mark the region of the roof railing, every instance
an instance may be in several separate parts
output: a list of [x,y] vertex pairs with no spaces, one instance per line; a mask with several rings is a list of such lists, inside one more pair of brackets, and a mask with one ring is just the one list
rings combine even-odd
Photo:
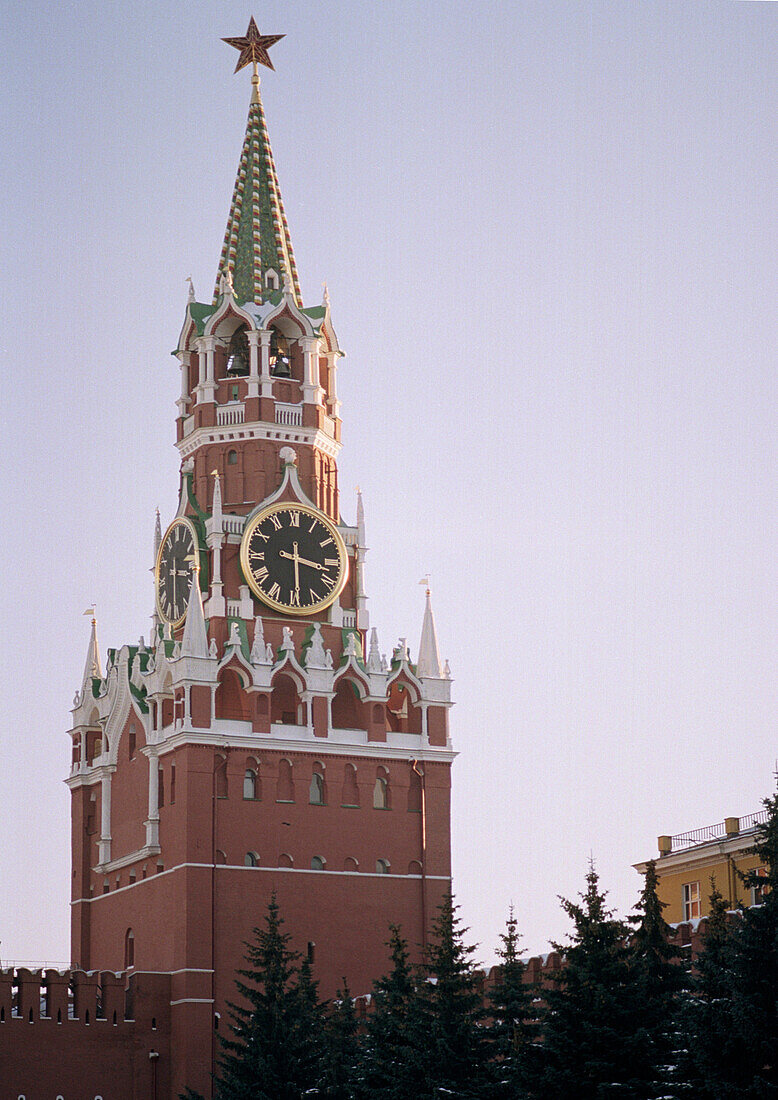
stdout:
[[740,818],[730,817],[718,823],[672,836],[659,836],[658,845],[660,856],[685,850],[696,846],[745,834],[755,831],[757,827],[767,821],[768,811],[764,810]]

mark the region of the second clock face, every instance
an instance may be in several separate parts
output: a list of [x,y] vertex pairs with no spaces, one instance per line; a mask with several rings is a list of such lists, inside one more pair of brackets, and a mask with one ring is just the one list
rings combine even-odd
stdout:
[[342,591],[347,578],[348,560],[344,542],[336,528],[322,513],[301,504],[279,503],[262,510],[249,521],[244,532],[241,547],[241,563],[245,577],[256,595],[271,608],[289,614],[301,615],[319,611],[330,605]]
[[161,618],[176,628],[184,621],[188,605],[194,556],[198,549],[196,530],[192,522],[187,517],[178,517],[169,526],[160,545],[156,566],[156,595],[157,609]]

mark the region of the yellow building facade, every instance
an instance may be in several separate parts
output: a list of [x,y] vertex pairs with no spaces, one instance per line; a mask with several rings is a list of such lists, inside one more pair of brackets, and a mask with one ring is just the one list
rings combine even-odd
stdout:
[[[663,835],[658,837],[658,855],[656,859],[659,899],[665,903],[664,919],[671,924],[695,920],[709,915],[712,880],[731,908],[758,904],[761,900],[761,890],[746,889],[737,873],[755,870],[765,872],[758,857],[751,852],[756,838],[757,827],[767,819],[767,810],[741,817],[728,817],[722,822],[673,836]],[[633,866],[641,873],[645,873],[646,861]]]

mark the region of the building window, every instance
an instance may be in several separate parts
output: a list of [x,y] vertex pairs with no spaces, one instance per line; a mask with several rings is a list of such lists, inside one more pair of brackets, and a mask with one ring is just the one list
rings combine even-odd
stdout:
[[252,851],[246,853],[244,860],[244,865],[248,867],[256,867],[259,865],[259,861],[257,853]]
[[317,856],[313,856],[311,862],[311,869],[317,871],[323,871],[325,868],[325,861],[323,857]]
[[244,376],[249,374],[249,347],[245,327],[241,327],[235,331],[231,339],[228,353],[226,371],[229,376]]
[[[769,887],[766,883],[757,885],[751,887],[751,905],[760,905],[763,903],[765,894],[769,893]],[[768,870],[766,866],[762,866],[754,869],[754,874],[760,879],[767,879]]]
[[342,806],[347,807],[359,808],[360,802],[356,768],[353,764],[346,764],[344,770],[344,779],[342,793]]
[[256,786],[257,778],[256,771],[252,768],[246,768],[244,775],[243,796],[244,800],[256,800]]
[[378,859],[376,862],[376,873],[381,874],[390,874],[390,865],[388,861],[383,859]]
[[136,750],[136,728],[134,724],[129,725],[128,738],[128,756],[129,760],[133,760]]
[[317,772],[312,773],[309,791],[309,802],[313,805],[324,805],[324,780],[322,775]]
[[125,937],[124,962],[124,968],[127,969],[134,967],[135,952],[134,941],[134,934],[131,928],[127,930]]
[[215,778],[216,794],[217,798],[222,798],[226,799],[228,795],[227,770],[227,762],[225,757],[217,756],[216,761]]
[[698,882],[687,883],[683,885],[683,906],[684,920],[691,920],[701,917],[700,886],[699,880]]
[[176,795],[176,769],[175,764],[171,764],[169,789],[170,797],[170,803],[171,805],[175,803]]
[[158,807],[161,808],[165,806],[164,787],[164,774],[162,765],[159,765],[158,770]]
[[389,809],[389,794],[388,779],[385,775],[378,775],[375,782],[373,796],[373,806],[377,809]]
[[227,465],[236,465],[238,457],[236,450],[230,450],[227,455]]

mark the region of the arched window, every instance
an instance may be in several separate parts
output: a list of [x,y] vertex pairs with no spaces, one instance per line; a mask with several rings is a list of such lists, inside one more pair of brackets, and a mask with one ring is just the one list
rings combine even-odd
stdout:
[[128,928],[125,935],[124,956],[124,969],[128,969],[134,967],[135,953],[134,933],[132,929]]
[[128,732],[128,759],[131,760],[134,758],[136,750],[136,728],[134,724],[130,724]]
[[300,706],[300,700],[296,684],[290,676],[280,673],[273,680],[271,700],[271,722],[288,725],[297,725]]
[[282,868],[289,868],[293,867],[293,860],[292,856],[288,853],[282,853],[278,859],[278,866]]
[[220,675],[215,697],[215,703],[216,717],[241,721],[250,719],[247,699],[240,676],[234,669],[226,668]]
[[174,804],[176,799],[176,768],[174,763],[171,764],[169,789],[170,795],[170,805]]
[[237,465],[238,458],[237,451],[233,449],[233,450],[228,451],[227,458],[227,465]]
[[165,806],[164,771],[161,762],[158,767],[158,807],[161,808]]
[[235,377],[249,375],[249,349],[245,326],[240,326],[234,333],[231,339],[228,352],[226,370],[228,375]]
[[322,775],[315,771],[312,775],[309,790],[309,803],[313,805],[324,805],[324,780]]
[[390,809],[389,781],[388,772],[382,767],[378,767],[373,794],[373,806],[377,809]]
[[277,802],[294,802],[294,789],[292,765],[290,761],[283,759],[278,763],[277,798]]
[[215,863],[219,865],[226,865],[227,861],[226,855],[224,851],[217,849],[215,853]]
[[411,860],[408,867],[408,875],[420,876],[422,873],[422,866],[420,861],[416,860]]
[[342,794],[342,806],[347,807],[354,807],[358,808],[360,804],[356,767],[352,764],[346,764],[344,770],[344,778]]
[[250,767],[245,770],[244,776],[243,795],[243,800],[256,800],[256,792],[257,776],[256,771]]
[[288,341],[278,330],[272,329],[269,352],[270,374],[278,377],[291,377],[291,356]]
[[366,729],[366,724],[363,706],[356,683],[349,679],[340,679],[337,684],[331,706],[332,722],[333,728],[344,729]]
[[244,865],[248,867],[256,867],[259,865],[259,861],[257,853],[252,851],[248,851],[250,852],[246,852],[244,859]]
[[408,812],[421,812],[422,808],[422,791],[421,776],[411,767],[409,780],[408,799],[407,808]]
[[344,871],[354,873],[358,871],[358,864],[357,860],[353,857],[347,857],[344,861]]
[[217,798],[228,798],[227,759],[222,756],[217,756],[215,763],[215,778],[216,794]]
[[318,856],[314,856],[311,860],[311,869],[317,871],[321,871],[325,869],[325,861],[322,857]]
[[390,866],[389,861],[383,859],[378,859],[376,862],[376,873],[381,874],[390,874]]

